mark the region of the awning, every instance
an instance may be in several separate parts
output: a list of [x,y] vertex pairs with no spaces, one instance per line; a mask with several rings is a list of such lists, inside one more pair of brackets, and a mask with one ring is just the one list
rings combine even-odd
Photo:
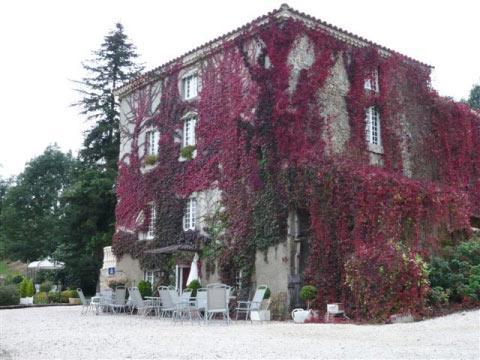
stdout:
[[173,244],[175,245],[171,245],[160,248],[146,250],[143,252],[150,254],[166,254],[173,253],[177,251],[189,251],[194,252],[199,251],[198,247],[192,244]]

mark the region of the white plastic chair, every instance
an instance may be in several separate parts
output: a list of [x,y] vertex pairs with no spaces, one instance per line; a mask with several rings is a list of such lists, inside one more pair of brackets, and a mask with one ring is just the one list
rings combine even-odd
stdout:
[[207,306],[205,316],[205,321],[209,322],[216,314],[221,314],[224,320],[229,324],[230,322],[228,303],[229,297],[229,289],[230,287],[224,284],[208,284],[207,287]]
[[268,288],[267,285],[261,285],[256,288],[255,293],[251,301],[238,301],[236,311],[236,320],[238,320],[239,313],[245,313],[245,321],[250,317],[252,311],[259,311],[261,308],[262,302],[264,298],[266,292]]
[[86,299],[83,292],[81,288],[77,288],[77,292],[81,301],[82,305],[81,314],[87,314],[88,312],[88,310],[92,309],[92,304],[90,299]]

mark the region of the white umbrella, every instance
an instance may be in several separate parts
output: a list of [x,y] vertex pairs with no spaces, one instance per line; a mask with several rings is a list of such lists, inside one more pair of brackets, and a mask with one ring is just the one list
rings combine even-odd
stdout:
[[49,257],[45,259],[40,261],[35,261],[31,263],[28,264],[28,268],[32,269],[43,270],[53,270],[60,269],[64,268],[64,263],[56,261],[52,261]]
[[197,253],[196,252],[192,262],[189,274],[187,281],[187,286],[194,280],[201,280],[199,279],[198,270],[198,264],[199,257]]

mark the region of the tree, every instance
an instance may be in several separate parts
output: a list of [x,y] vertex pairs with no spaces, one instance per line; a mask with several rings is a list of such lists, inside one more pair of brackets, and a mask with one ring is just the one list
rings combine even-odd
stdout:
[[5,237],[1,218],[2,209],[5,197],[11,181],[0,178],[0,259],[2,259],[6,257]]
[[119,105],[115,100],[114,91],[118,86],[134,77],[144,68],[134,62],[138,57],[135,47],[129,42],[121,24],[116,24],[116,28],[106,36],[99,50],[94,52],[94,59],[82,64],[88,75],[79,82],[82,86],[78,91],[84,96],[76,105],[80,106],[84,115],[90,120],[96,120],[95,124],[85,135],[83,146],[80,155],[82,166],[76,175],[76,182],[63,198],[66,208],[65,216],[67,233],[62,244],[57,253],[65,262],[67,281],[72,285],[81,286],[88,293],[94,293],[103,254],[103,247],[111,244],[115,222],[114,212],[116,201],[114,190],[116,178],[119,149]]
[[82,108],[81,113],[87,115],[88,119],[97,121],[94,125],[86,134],[81,155],[84,160],[91,163],[103,164],[108,169],[112,169],[116,171],[119,151],[119,105],[115,100],[114,91],[118,86],[136,76],[144,67],[135,63],[138,56],[134,45],[129,42],[122,25],[117,23],[116,28],[107,35],[99,50],[94,52],[94,58],[82,64],[88,75],[78,82],[82,86],[78,91],[84,96],[76,105]]
[[24,172],[19,175],[5,193],[0,217],[0,221],[5,239],[5,251],[7,256],[16,260],[33,260],[50,255],[54,252],[62,235],[63,211],[60,202],[60,198],[65,190],[72,182],[73,171],[77,163],[71,154],[65,154],[60,151],[57,146],[53,145],[46,148],[43,154],[27,163]]
[[480,110],[480,84],[477,84],[471,89],[468,101],[468,103],[472,109],[475,109]]
[[114,228],[114,218],[110,215],[114,212],[115,202],[115,195],[109,175],[105,172],[84,165],[76,171],[76,181],[63,195],[61,201],[64,208],[64,228],[65,232],[60,245],[55,253],[55,257],[65,262],[65,268],[66,282],[71,286],[79,286],[88,294],[95,293],[96,284],[102,262],[103,252],[103,247],[110,244]]

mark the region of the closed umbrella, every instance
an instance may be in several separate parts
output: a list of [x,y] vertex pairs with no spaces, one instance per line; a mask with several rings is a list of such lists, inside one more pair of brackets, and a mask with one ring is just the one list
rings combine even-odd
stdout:
[[189,274],[187,281],[187,286],[194,280],[199,280],[198,267],[198,263],[199,257],[197,253],[196,252],[192,262]]

